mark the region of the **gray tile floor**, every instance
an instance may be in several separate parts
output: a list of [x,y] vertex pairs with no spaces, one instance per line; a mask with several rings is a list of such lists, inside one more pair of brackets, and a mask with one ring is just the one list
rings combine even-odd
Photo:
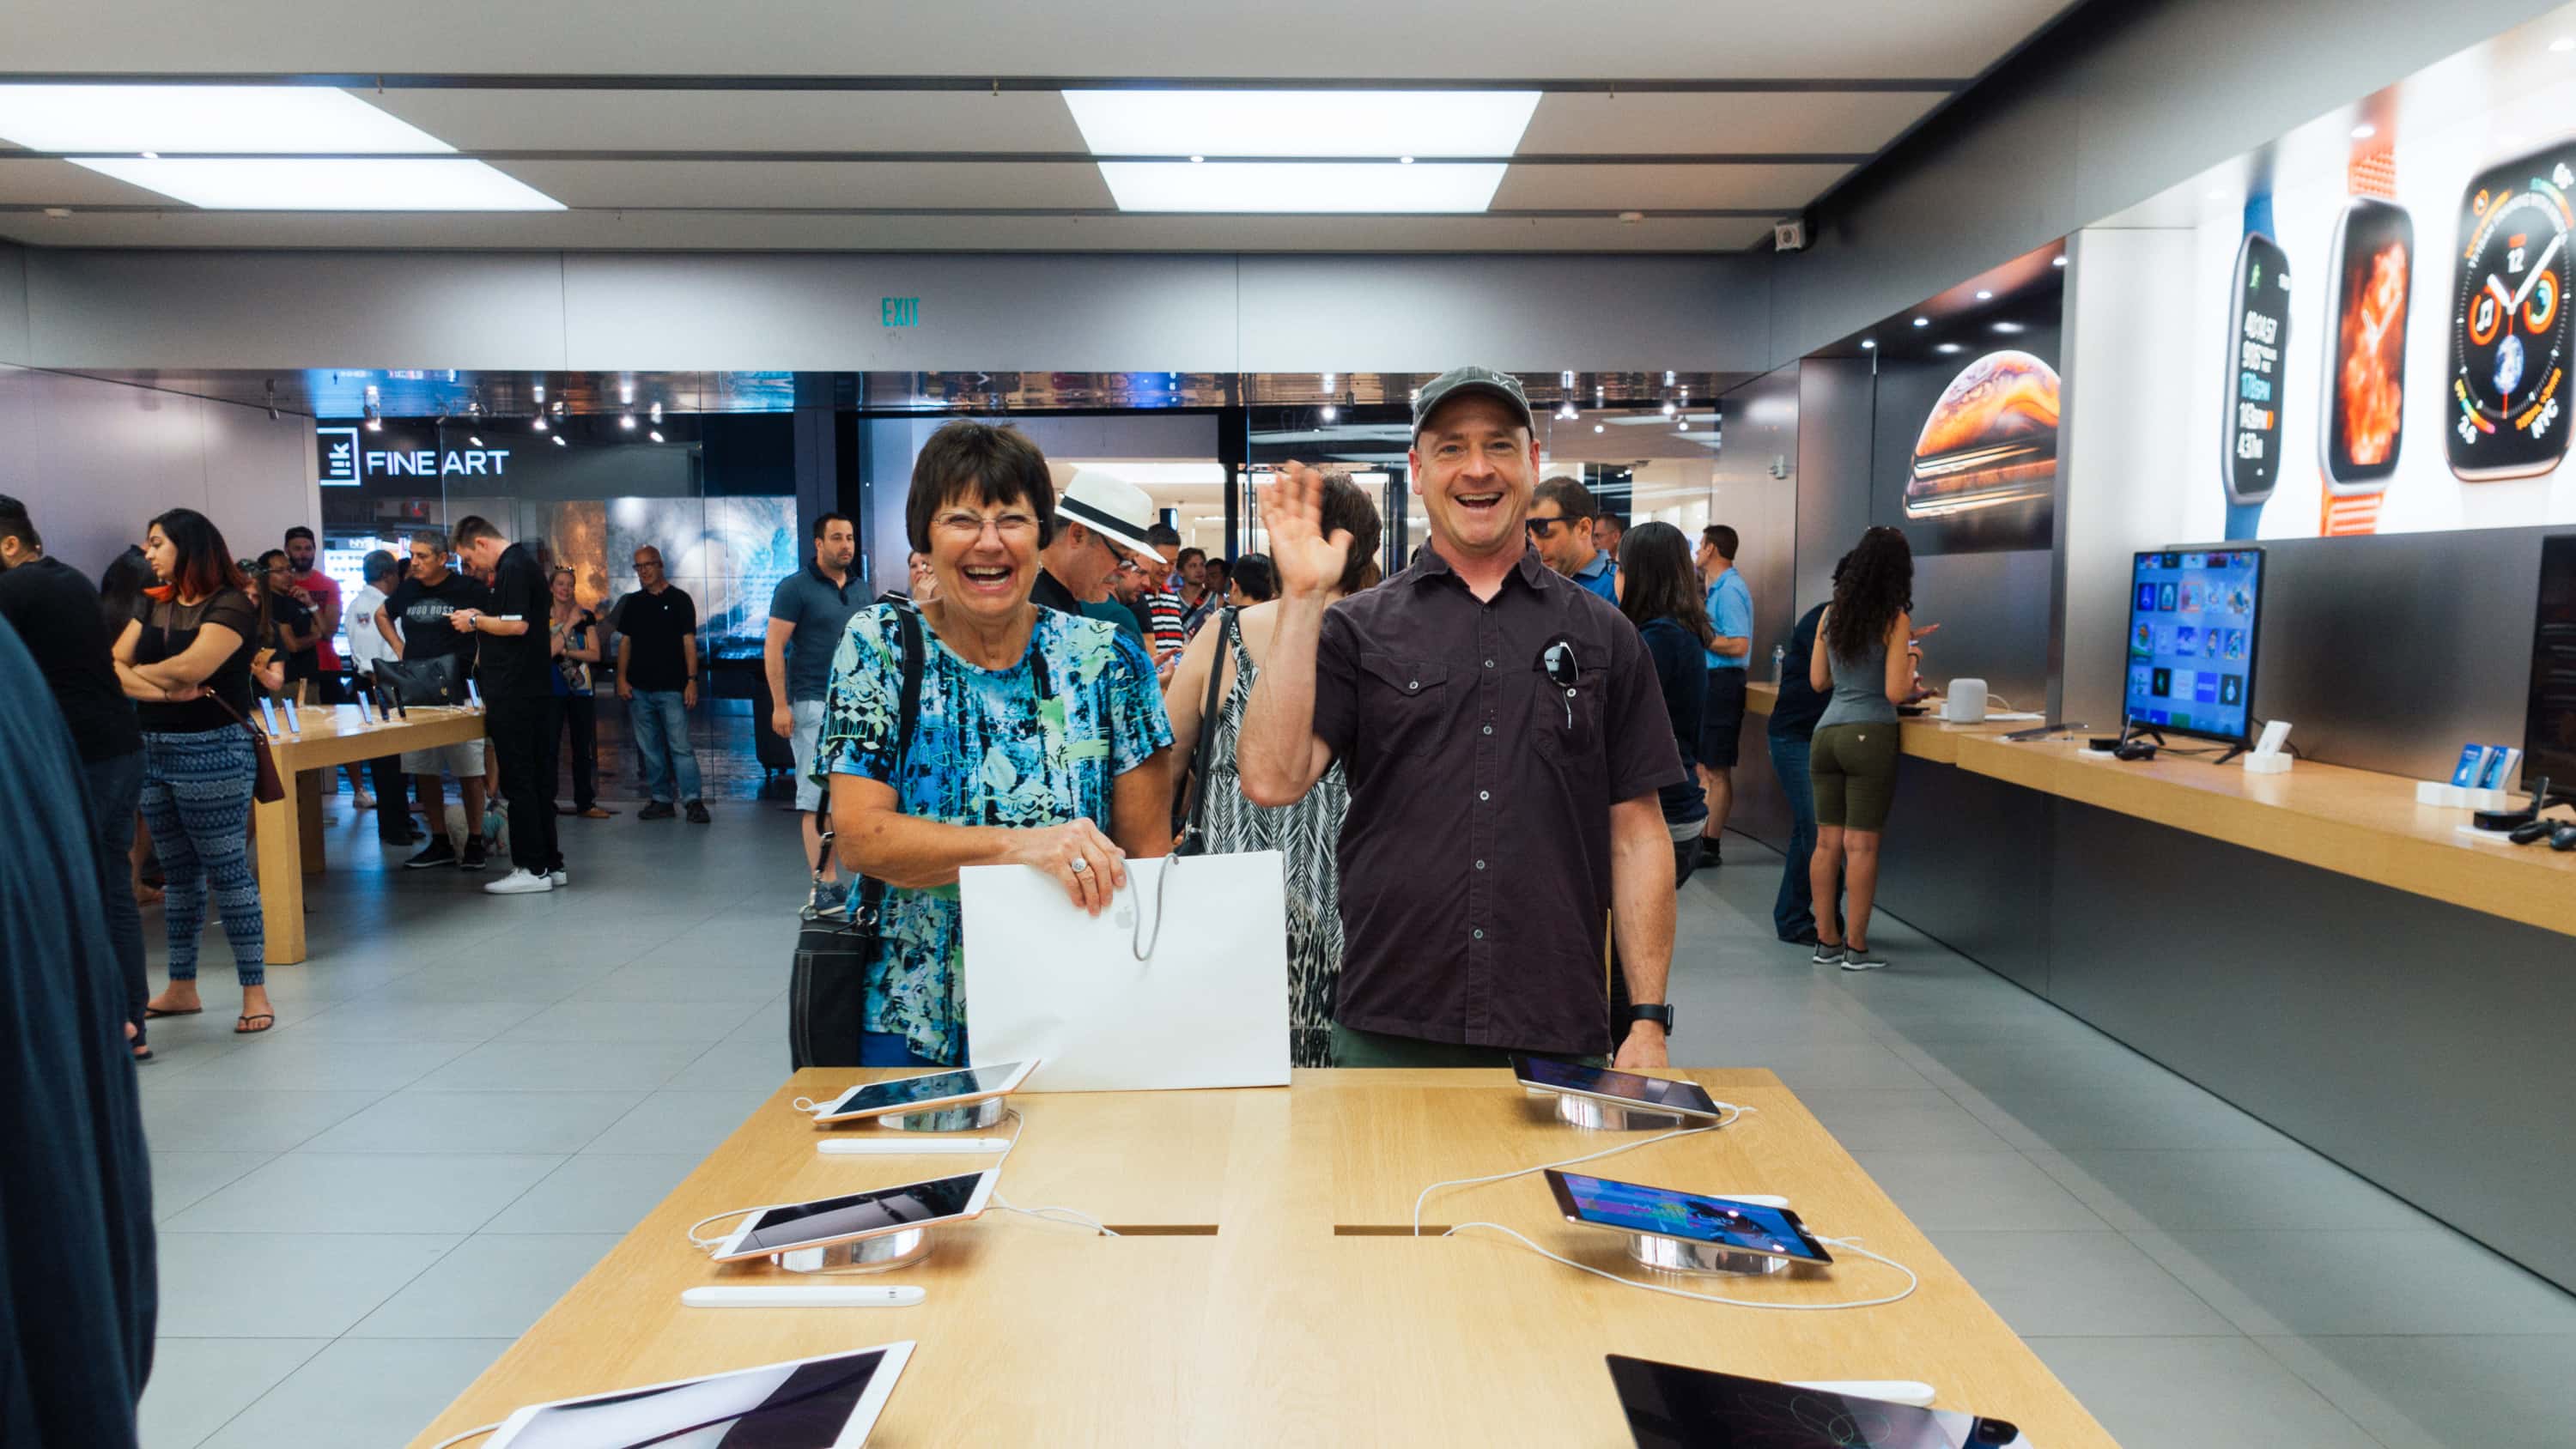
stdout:
[[[328,833],[332,869],[309,893],[313,960],[269,972],[281,1022],[264,1040],[231,1037],[229,976],[208,970],[208,1016],[155,1024],[162,1059],[143,1070],[161,1238],[162,1336],[144,1411],[145,1449],[349,1449],[405,1443],[770,1091],[785,1071],[783,989],[798,876],[793,819],[765,803],[717,804],[714,824],[564,821],[574,887],[551,897],[494,900],[478,894],[481,877],[400,871],[342,799]],[[1816,970],[1767,928],[1778,857],[1731,838],[1728,868],[1685,889],[1675,987],[1682,1063],[1775,1068],[2128,1449],[2230,1445],[2564,1447],[2563,1390],[2576,1376],[2576,1301],[2027,994],[1889,920],[1874,935],[1897,967],[1863,977]],[[146,913],[157,978],[158,911]],[[205,959],[228,960],[211,929]]]

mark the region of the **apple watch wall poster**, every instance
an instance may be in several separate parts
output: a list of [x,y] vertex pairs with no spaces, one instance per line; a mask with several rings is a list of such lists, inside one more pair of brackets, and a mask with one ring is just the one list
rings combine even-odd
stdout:
[[2414,258],[2414,226],[2406,209],[2382,198],[2393,191],[2393,164],[2384,148],[2354,157],[2350,170],[2352,199],[2338,218],[2332,250],[2321,443],[2324,475],[2320,527],[2324,537],[2375,533],[2382,498],[2396,472],[2403,440],[2404,359]]
[[2461,200],[2459,267],[2455,286],[2444,447],[2450,471],[2465,484],[2535,476],[2553,471],[2566,452],[2566,373],[2570,324],[2566,300],[2576,216],[2569,202],[2576,180],[2563,156],[2554,151],[2531,154],[2487,169],[2470,181]]
[[2226,505],[2225,537],[2232,541],[2256,539],[2261,511],[2279,483],[2289,323],[2290,273],[2287,255],[2276,239],[2271,194],[2263,190],[2247,200],[2244,210],[2245,232],[2237,253],[2229,333],[2228,386],[2221,466]]

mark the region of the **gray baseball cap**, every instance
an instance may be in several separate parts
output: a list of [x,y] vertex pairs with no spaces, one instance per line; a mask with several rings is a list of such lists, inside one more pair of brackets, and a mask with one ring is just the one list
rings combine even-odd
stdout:
[[1422,388],[1414,399],[1412,425],[1416,437],[1443,402],[1464,394],[1481,393],[1493,396],[1510,408],[1521,425],[1535,433],[1534,415],[1521,384],[1511,374],[1477,366],[1465,366],[1450,370]]

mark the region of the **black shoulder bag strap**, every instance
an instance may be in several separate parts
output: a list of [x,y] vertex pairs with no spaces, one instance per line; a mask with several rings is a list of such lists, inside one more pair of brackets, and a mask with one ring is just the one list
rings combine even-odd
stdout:
[[1221,687],[1237,636],[1238,609],[1225,607],[1217,622],[1218,634],[1199,728],[1185,776],[1191,788],[1190,804],[1175,855],[1192,855],[1206,853],[1204,822],[1208,792],[1206,776],[1224,695]]
[[[926,660],[919,613],[905,602],[893,603],[898,629],[900,684],[897,736],[892,762],[898,783],[919,712]],[[861,876],[858,890],[849,904],[848,918],[855,933],[873,934],[880,922],[885,883],[872,877]],[[815,819],[819,847],[812,865],[815,881],[820,881],[835,845],[828,794],[817,808]]]

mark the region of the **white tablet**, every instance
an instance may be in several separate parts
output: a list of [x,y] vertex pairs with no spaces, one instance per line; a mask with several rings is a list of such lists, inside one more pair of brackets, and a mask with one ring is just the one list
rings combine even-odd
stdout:
[[982,1214],[998,1180],[997,1170],[987,1170],[805,1203],[772,1207],[750,1214],[713,1252],[716,1261],[736,1261],[849,1242],[941,1223],[970,1220]]
[[513,1413],[488,1441],[488,1449],[587,1449],[648,1444],[678,1449],[858,1449],[866,1443],[915,1344],[905,1341],[863,1350],[778,1363],[727,1373],[524,1407]]
[[818,1124],[954,1107],[1003,1096],[1017,1089],[1040,1062],[1033,1060],[941,1071],[921,1076],[880,1081],[856,1086],[832,1101],[816,1107],[812,1115]]
[[1703,1088],[1691,1081],[1648,1077],[1525,1054],[1514,1054],[1511,1059],[1517,1079],[1527,1088],[1604,1101],[1627,1107],[1691,1117],[1717,1119],[1723,1114]]

